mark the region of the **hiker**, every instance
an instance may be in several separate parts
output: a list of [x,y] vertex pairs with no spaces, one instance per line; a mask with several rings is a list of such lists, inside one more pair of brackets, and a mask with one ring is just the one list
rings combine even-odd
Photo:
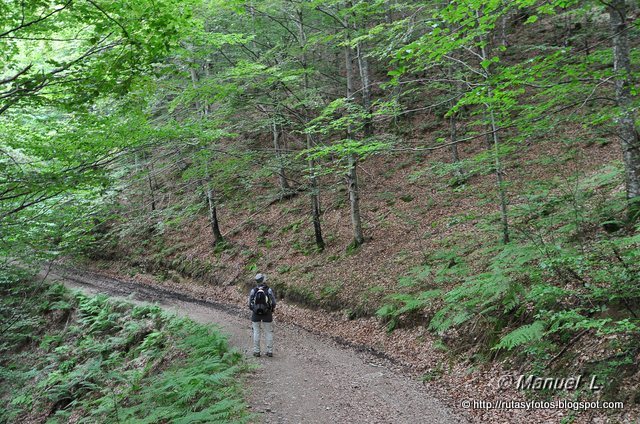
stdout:
[[259,273],[255,276],[256,286],[250,291],[249,298],[249,307],[252,311],[252,317],[251,317],[253,332],[253,355],[260,358],[260,348],[261,326],[265,333],[266,349],[266,354],[269,358],[273,356],[273,312],[276,306],[276,302],[275,295],[272,289],[267,286],[266,281],[266,275]]

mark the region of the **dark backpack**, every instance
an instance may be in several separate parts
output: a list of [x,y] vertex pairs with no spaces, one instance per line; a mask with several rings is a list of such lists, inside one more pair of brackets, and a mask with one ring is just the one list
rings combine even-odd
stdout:
[[271,301],[270,297],[268,293],[268,288],[264,286],[258,286],[254,295],[254,304],[253,311],[258,315],[263,315],[271,311]]

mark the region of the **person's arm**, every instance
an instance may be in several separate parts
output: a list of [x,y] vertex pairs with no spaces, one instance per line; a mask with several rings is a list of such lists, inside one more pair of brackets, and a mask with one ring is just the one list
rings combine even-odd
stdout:
[[276,298],[273,289],[269,288],[269,289],[268,293],[271,299],[271,309],[272,311],[275,310],[276,306]]
[[255,289],[252,289],[249,295],[248,306],[250,310],[253,310],[252,306],[254,294],[255,294]]

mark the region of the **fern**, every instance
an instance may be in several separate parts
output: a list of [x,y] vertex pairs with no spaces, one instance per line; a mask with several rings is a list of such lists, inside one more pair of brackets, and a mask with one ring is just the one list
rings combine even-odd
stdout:
[[461,308],[448,305],[436,313],[429,324],[429,329],[441,334],[452,327],[457,326],[467,321],[475,315],[472,312]]
[[[89,297],[78,294],[73,296],[58,287],[23,300],[25,291],[13,282],[3,282],[0,275],[0,313],[4,306],[25,303],[25,315],[15,330],[33,337],[43,328],[41,314],[60,306],[70,306],[71,316],[75,321],[41,337],[43,350],[24,361],[20,358],[0,357],[0,371],[0,379],[11,383],[0,386],[0,396],[8,400],[6,410],[0,411],[0,421],[12,422],[29,411],[48,408],[59,403],[65,407],[49,417],[50,422],[65,423],[74,414],[81,423],[108,422],[145,423],[168,422],[200,423],[247,422],[251,416],[247,413],[237,377],[247,369],[241,354],[230,349],[225,338],[214,329],[164,314],[156,307],[132,307],[122,303],[110,302],[105,296]],[[0,356],[7,341],[7,334],[0,334]],[[15,332],[11,332],[12,340],[17,340]],[[33,308],[29,301],[42,306]]]
[[538,320],[530,324],[522,326],[513,331],[501,338],[500,342],[491,349],[498,350],[502,349],[511,350],[516,347],[532,343],[541,340],[545,334],[546,322]]

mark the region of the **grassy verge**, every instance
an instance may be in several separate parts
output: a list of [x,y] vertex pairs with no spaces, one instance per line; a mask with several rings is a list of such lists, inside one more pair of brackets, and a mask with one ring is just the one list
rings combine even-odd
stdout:
[[109,300],[104,296],[88,297],[79,293],[71,293],[62,286],[34,283],[14,270],[3,268],[0,273],[0,400],[4,406],[0,411],[0,423],[37,421],[51,423],[82,422],[139,423],[183,423],[246,422],[250,420],[238,379],[247,368],[239,353],[230,349],[224,337],[214,329],[166,314],[154,306],[137,306]]

